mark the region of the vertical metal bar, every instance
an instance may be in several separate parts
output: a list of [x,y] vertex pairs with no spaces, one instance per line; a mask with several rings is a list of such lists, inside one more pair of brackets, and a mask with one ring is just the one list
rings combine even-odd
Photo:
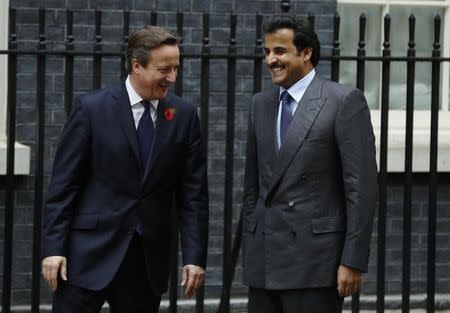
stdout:
[[[256,56],[254,60],[253,84],[253,93],[256,93],[262,90],[262,60],[260,57]],[[262,16],[259,12],[256,16],[256,33],[255,50],[255,55],[257,55],[261,54],[262,50]]]
[[441,20],[438,14],[434,21],[434,40],[432,56],[435,58],[432,62],[432,82],[431,105],[431,118],[430,153],[430,171],[429,194],[428,230],[428,246],[427,269],[427,313],[431,313],[435,311],[435,279],[436,245],[436,221],[437,199],[437,182],[438,178],[437,174],[438,142],[438,125],[440,82],[440,60],[438,59],[441,55],[440,46],[440,42]]
[[36,161],[34,189],[34,207],[33,230],[33,252],[32,275],[32,290],[31,313],[39,313],[40,297],[41,248],[41,231],[43,203],[43,183],[44,161],[44,149],[45,99],[46,82],[45,78],[46,70],[46,58],[45,54],[46,50],[45,25],[45,10],[41,8],[39,11],[39,38],[38,51],[42,53],[37,56],[37,100],[36,105],[37,109],[36,122],[36,153],[35,157]]
[[[201,113],[200,118],[201,127],[204,139],[206,151],[208,152],[208,139],[209,135],[208,131],[209,115],[209,83],[210,61],[210,40],[209,36],[210,28],[210,18],[209,13],[204,12],[202,17],[203,21],[203,44],[202,48],[201,69],[201,82],[200,91],[201,95],[200,112]],[[197,291],[196,298],[196,313],[204,313],[204,286]]]
[[66,117],[68,117],[71,111],[72,106],[73,90],[73,77],[74,61],[74,57],[72,53],[74,49],[73,24],[73,11],[67,9],[66,14],[67,32],[66,51],[69,53],[65,55],[65,78],[64,103]]
[[198,313],[204,313],[204,288],[205,290],[204,284],[201,288],[197,289],[196,296],[196,307],[195,312]]
[[390,16],[388,13],[384,19],[384,33],[382,73],[381,108],[380,150],[379,188],[378,232],[377,263],[377,313],[383,313],[385,309],[385,266],[386,244],[386,222],[387,200],[387,167],[388,145],[388,124],[389,102],[390,67],[390,43],[389,39],[390,35]]
[[[16,132],[16,100],[17,70],[17,56],[14,52],[8,55],[8,104],[7,113],[8,117],[7,122],[7,161],[5,187],[5,202],[4,225],[3,269],[2,292],[2,312],[6,313],[10,313],[11,309],[11,291],[13,239],[14,209],[15,197],[14,188],[15,184],[14,169],[14,164],[15,154],[14,147]],[[16,21],[16,10],[10,7],[9,16],[9,31],[10,35],[9,42],[9,50],[17,50]]]
[[121,76],[123,80],[128,74],[128,70],[127,72],[125,64],[126,60],[126,51],[128,39],[129,32],[130,16],[130,12],[128,11],[124,11],[123,14],[123,40],[121,48],[122,53],[121,60]]
[[93,89],[97,89],[101,88],[101,84],[102,62],[102,57],[100,53],[102,52],[102,39],[101,32],[102,16],[102,12],[96,9],[95,14],[95,31],[96,37],[95,35],[94,52],[96,52],[93,58]]
[[201,69],[201,79],[200,77],[201,84],[200,89],[201,99],[200,103],[201,123],[202,132],[204,136],[205,140],[206,147],[208,147],[208,127],[209,113],[208,115],[209,107],[209,83],[210,61],[210,37],[209,39],[210,26],[209,13],[203,13],[203,44],[202,48]]
[[[238,260],[241,246],[242,236],[242,229],[243,225],[242,218],[242,209],[241,212],[238,223],[236,232],[236,236],[235,236],[232,248],[230,262],[230,275],[227,288],[231,291],[232,280],[233,282],[234,275]],[[219,306],[218,312],[224,312],[223,304],[222,297]],[[228,299],[228,308],[229,306],[229,297]]]
[[406,125],[405,148],[405,170],[404,193],[403,229],[403,235],[402,280],[403,284],[402,289],[402,313],[409,313],[410,307],[410,283],[411,261],[411,232],[412,212],[411,208],[412,204],[412,186],[413,138],[414,94],[415,66],[415,61],[411,58],[415,57],[415,44],[414,40],[415,32],[415,18],[412,13],[409,19],[409,30],[408,57],[412,59],[407,61],[407,82],[406,105]]
[[340,44],[339,40],[340,26],[340,17],[338,13],[336,13],[334,17],[334,35],[332,53],[333,58],[331,64],[331,80],[337,82],[339,81],[340,62],[339,58],[340,54]]
[[234,138],[235,102],[236,68],[236,32],[237,16],[233,13],[230,17],[230,32],[228,58],[227,89],[227,107],[226,130],[225,175],[225,186],[224,221],[223,256],[223,284],[220,304],[219,309],[219,313],[228,313],[230,310],[230,292],[233,274],[231,266],[232,250],[232,230],[233,196],[233,175],[234,153]]
[[366,43],[365,43],[366,21],[366,16],[363,12],[360,17],[359,30],[359,38],[357,55],[359,58],[357,62],[357,88],[361,90],[362,91],[364,91],[365,81],[365,59],[364,59],[366,55],[365,47]]
[[[357,80],[356,82],[357,88],[364,92],[365,72],[365,59],[364,59],[366,55],[365,46],[366,19],[366,16],[363,12],[360,17],[359,30],[359,36],[358,49],[357,54],[360,59],[357,60]],[[351,309],[353,313],[358,313],[360,305],[360,296],[359,292],[352,296]]]
[[172,227],[171,231],[170,264],[170,269],[169,292],[169,313],[177,313],[178,285],[178,264],[179,260],[178,256],[179,234],[179,216],[176,204],[175,196],[173,200],[174,204],[172,207]]
[[152,26],[156,26],[157,24],[157,16],[158,18],[157,12],[151,12],[150,17],[150,25]]
[[280,7],[282,12],[285,13],[289,13],[290,7],[290,1],[288,0],[282,0],[281,3]]
[[315,16],[309,13],[308,12],[308,17],[307,17],[309,25],[310,25],[313,30],[315,27]]
[[184,59],[182,55],[184,50],[183,43],[183,34],[184,14],[181,12],[177,12],[177,35],[179,39],[179,46],[181,57],[180,55],[179,66],[179,70],[177,76],[177,80],[175,86],[175,92],[178,96],[182,97],[183,85],[183,73]]
[[[175,214],[174,224],[172,228],[171,259],[171,272],[170,276],[169,297],[169,313],[177,313],[178,287],[178,281],[179,243],[179,221],[178,214]],[[183,92],[183,57],[180,57],[179,69],[175,86],[175,93],[181,97]],[[184,52],[183,51],[183,43],[182,41],[184,16],[182,12],[177,12],[177,34],[180,39],[179,45],[180,53]]]

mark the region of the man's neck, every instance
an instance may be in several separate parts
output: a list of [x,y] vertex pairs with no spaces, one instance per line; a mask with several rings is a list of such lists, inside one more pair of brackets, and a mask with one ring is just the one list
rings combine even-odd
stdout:
[[141,93],[138,85],[138,84],[135,80],[134,75],[130,73],[129,76],[129,81],[131,86],[134,90],[141,98],[145,99],[142,95],[142,91]]

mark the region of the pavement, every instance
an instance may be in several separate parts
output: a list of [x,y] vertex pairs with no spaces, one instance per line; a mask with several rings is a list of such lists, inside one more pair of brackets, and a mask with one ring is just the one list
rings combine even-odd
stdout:
[[[426,305],[426,294],[410,295],[410,313],[426,313],[425,307]],[[385,313],[401,313],[401,295],[386,295],[385,300],[386,306]],[[450,294],[437,294],[435,297],[436,313],[450,313]],[[361,308],[360,313],[376,313],[376,296],[371,296],[361,295],[360,300]],[[230,313],[247,313],[247,297],[232,298],[230,302]],[[195,309],[196,303],[194,299],[178,299],[177,313],[195,313]],[[216,298],[214,299],[204,299],[204,313],[216,313],[221,299]],[[24,305],[22,306],[13,306],[10,312],[21,313],[30,312],[30,305]],[[162,300],[159,313],[169,313],[169,300]],[[51,305],[47,304],[43,304],[39,307],[41,313],[51,312]],[[350,298],[347,298],[344,304],[344,309],[343,313],[351,313],[350,306]],[[102,309],[102,313],[108,313],[109,309],[106,303]]]

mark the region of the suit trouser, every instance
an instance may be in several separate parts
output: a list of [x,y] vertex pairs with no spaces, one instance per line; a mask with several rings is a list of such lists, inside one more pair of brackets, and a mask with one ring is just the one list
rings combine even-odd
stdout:
[[52,313],[96,313],[100,311],[105,301],[109,304],[111,313],[156,313],[159,308],[161,296],[153,293],[150,287],[145,267],[141,238],[135,233],[131,241],[127,252],[119,268],[112,281],[103,289],[96,291],[90,290],[69,285],[60,279],[56,290],[53,297]]
[[342,313],[342,308],[343,298],[339,297],[337,291],[336,287],[324,288],[292,289],[294,290],[269,290],[249,287],[249,297],[248,312],[251,313],[332,313]]

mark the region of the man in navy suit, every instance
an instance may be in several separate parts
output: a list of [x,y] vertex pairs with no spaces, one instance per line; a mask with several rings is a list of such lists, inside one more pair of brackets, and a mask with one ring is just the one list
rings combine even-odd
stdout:
[[53,291],[53,312],[98,313],[106,300],[113,312],[158,312],[161,296],[167,289],[171,235],[175,219],[179,218],[183,264],[183,284],[186,288],[185,293],[189,297],[203,284],[208,242],[208,201],[206,157],[195,107],[167,91],[176,79],[180,55],[177,38],[161,28],[149,26],[135,32],[129,37],[126,64],[130,75],[120,85],[99,90],[78,97],[64,129],[55,158],[53,172],[48,191],[43,232],[43,255],[42,270],[44,277]]

